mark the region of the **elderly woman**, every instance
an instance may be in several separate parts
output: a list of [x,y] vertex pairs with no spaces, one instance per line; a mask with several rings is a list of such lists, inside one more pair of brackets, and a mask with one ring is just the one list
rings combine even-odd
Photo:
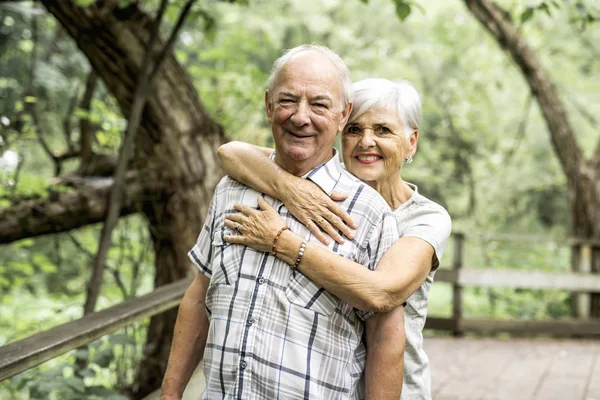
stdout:
[[[381,312],[390,310],[404,303],[406,336],[405,367],[402,399],[431,399],[429,361],[423,349],[422,331],[425,323],[427,308],[427,297],[451,230],[451,219],[444,208],[420,194],[416,186],[403,180],[400,167],[411,162],[417,148],[421,110],[420,97],[412,85],[405,81],[396,83],[383,79],[367,79],[354,83],[353,109],[348,122],[342,133],[342,155],[346,169],[379,192],[396,216],[400,237],[382,258],[373,272],[314,243],[302,246],[303,238],[288,230],[280,231],[286,226],[278,213],[264,199],[259,198],[259,210],[239,205],[235,207],[240,213],[228,215],[225,224],[240,234],[224,238],[231,243],[239,243],[264,251],[272,251],[281,259],[291,265],[298,264],[299,271],[324,288],[358,309]],[[343,243],[342,234],[352,240],[352,228],[356,227],[350,217],[333,200],[345,199],[344,193],[325,193],[310,181],[310,175],[300,179],[282,170],[268,157],[273,151],[234,141],[221,147],[218,152],[224,168],[228,175],[270,196],[281,199],[289,211],[304,224],[322,242],[327,244],[329,240],[324,232],[339,243]]]

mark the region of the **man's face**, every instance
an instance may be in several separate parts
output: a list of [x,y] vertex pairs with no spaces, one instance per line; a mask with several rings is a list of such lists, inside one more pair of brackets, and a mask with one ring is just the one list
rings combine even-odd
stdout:
[[343,108],[343,89],[334,67],[328,59],[319,54],[308,53],[297,56],[288,62],[279,73],[272,93],[266,92],[265,97],[267,116],[272,128],[276,150],[276,162],[286,170],[296,175],[302,175],[311,169],[329,160],[332,155],[332,149],[337,132],[342,130],[350,113],[351,104]]

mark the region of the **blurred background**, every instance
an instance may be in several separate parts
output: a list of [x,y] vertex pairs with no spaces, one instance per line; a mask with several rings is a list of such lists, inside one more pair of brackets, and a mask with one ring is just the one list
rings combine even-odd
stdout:
[[[146,294],[189,275],[185,252],[195,241],[214,187],[221,175],[214,152],[227,139],[269,146],[273,143],[264,113],[263,95],[272,62],[286,49],[304,43],[321,43],[338,52],[350,68],[353,80],[374,77],[411,80],[423,97],[423,116],[418,150],[413,163],[404,167],[403,178],[418,185],[420,192],[444,206],[453,218],[453,235],[441,264],[444,271],[430,293],[428,336],[507,337],[599,336],[600,298],[588,292],[600,292],[600,246],[600,7],[597,1],[446,0],[442,1],[357,0],[137,1],[45,1],[0,2],[0,347]],[[169,312],[159,309],[164,298],[125,325],[97,329],[95,338],[72,345],[74,349],[0,383],[0,399],[142,398],[160,385],[177,304],[175,294],[184,286],[173,289]],[[143,74],[157,60],[163,61],[156,74]],[[114,209],[114,230],[103,223]],[[121,159],[127,160],[120,178],[115,172]],[[492,274],[461,274],[460,270],[478,270]],[[127,132],[133,132],[131,147],[125,146]],[[98,255],[103,235],[106,252]],[[164,46],[173,31],[173,46]],[[122,198],[108,197],[119,190]]]

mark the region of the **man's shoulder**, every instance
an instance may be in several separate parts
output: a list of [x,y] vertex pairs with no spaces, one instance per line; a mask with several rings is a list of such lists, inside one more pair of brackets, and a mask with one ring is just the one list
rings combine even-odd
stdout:
[[218,183],[213,194],[213,201],[216,208],[217,214],[231,209],[235,203],[243,203],[242,199],[255,198],[260,194],[249,187],[240,182],[235,180],[228,176],[224,176]]
[[218,183],[215,189],[214,196],[221,195],[228,192],[242,191],[251,189],[247,186],[240,182],[232,178],[225,174]]
[[381,213],[390,211],[390,207],[380,194],[374,189],[347,171],[344,170],[336,187],[336,191],[349,194],[347,201],[354,202],[355,205],[362,205],[374,213]]

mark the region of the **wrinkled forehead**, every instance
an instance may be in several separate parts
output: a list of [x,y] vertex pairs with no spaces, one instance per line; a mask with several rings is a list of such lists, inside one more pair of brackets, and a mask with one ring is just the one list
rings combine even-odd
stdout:
[[334,102],[343,103],[343,86],[340,78],[333,63],[325,57],[319,54],[303,53],[292,58],[283,66],[275,77],[273,95],[277,95],[281,91],[295,93],[298,95],[304,94],[314,96],[329,96]]

